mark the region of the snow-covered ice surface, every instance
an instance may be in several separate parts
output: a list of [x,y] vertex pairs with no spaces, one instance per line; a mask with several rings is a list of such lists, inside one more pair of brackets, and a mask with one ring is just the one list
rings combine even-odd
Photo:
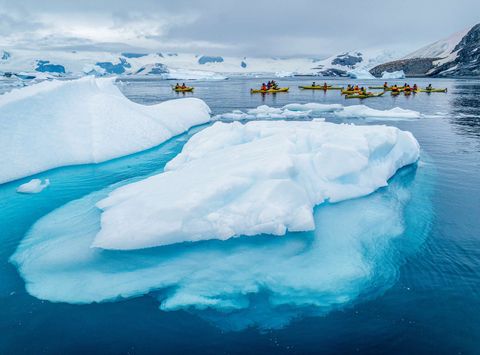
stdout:
[[401,71],[396,71],[390,72],[386,71],[382,72],[382,79],[401,79],[405,78],[405,74],[403,70],[399,70]]
[[397,107],[391,109],[381,110],[371,108],[365,105],[360,105],[344,106],[340,104],[332,104],[310,103],[303,104],[297,103],[292,103],[279,108],[272,107],[265,105],[258,106],[257,108],[249,109],[245,111],[237,110],[227,113],[220,114],[213,117],[212,120],[231,121],[235,121],[269,119],[273,120],[290,119],[318,119],[332,115],[338,118],[343,118],[354,119],[359,118],[389,120],[394,120],[415,119],[423,117],[419,112]]
[[126,98],[114,83],[115,78],[99,79],[88,77],[76,80],[44,82],[9,92],[0,96],[0,142],[2,154],[0,156],[0,184],[56,167],[75,164],[97,163],[150,148],[196,125],[210,121],[210,109],[202,100],[191,98],[167,101],[156,105],[148,106],[135,103]]
[[379,126],[360,126],[312,121],[256,121],[245,124],[218,122],[192,137],[180,154],[165,166],[166,172],[120,188],[98,203],[97,207],[103,210],[101,217],[101,229],[91,246],[107,249],[134,249],[213,239],[223,240],[244,235],[252,236],[260,234],[283,235],[288,231],[306,231],[315,229],[313,207],[326,201],[335,202],[365,196],[386,185],[388,180],[402,167],[416,162],[419,156],[419,146],[412,134],[393,127]]
[[416,51],[411,53],[404,57],[404,58],[408,59],[413,58],[443,58],[448,57],[456,46],[462,39],[470,30],[472,28],[467,28],[463,30],[453,34],[445,39],[440,40],[421,48]]
[[41,192],[42,191],[47,187],[51,184],[50,183],[49,179],[45,179],[42,183],[42,179],[32,179],[30,181],[19,186],[16,191],[20,193],[32,194]]

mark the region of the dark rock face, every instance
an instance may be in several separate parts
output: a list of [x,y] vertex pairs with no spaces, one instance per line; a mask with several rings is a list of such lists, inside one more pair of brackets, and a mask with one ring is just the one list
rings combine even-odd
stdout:
[[362,60],[361,53],[356,53],[359,55],[357,56],[353,56],[349,54],[346,53],[338,56],[334,59],[332,60],[331,64],[334,65],[338,65],[345,66],[351,68],[353,68],[355,64],[362,62]]
[[319,72],[320,75],[330,77],[346,77],[348,76],[346,71],[337,69],[330,68]]
[[377,77],[381,77],[383,72],[386,71],[391,72],[396,71],[403,70],[406,76],[425,76],[429,70],[433,69],[433,61],[439,58],[414,58],[410,59],[403,59],[385,63],[377,66],[371,69],[370,72],[373,75]]
[[458,51],[456,59],[452,61],[438,66],[429,73],[430,75],[441,76],[480,76],[480,24],[477,24],[464,36],[454,49],[452,53]]

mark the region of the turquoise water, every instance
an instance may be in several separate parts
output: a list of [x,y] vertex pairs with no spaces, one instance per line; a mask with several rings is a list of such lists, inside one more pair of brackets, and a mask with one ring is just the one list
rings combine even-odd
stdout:
[[[478,353],[480,330],[480,189],[478,185],[480,169],[480,82],[464,80],[434,80],[434,87],[449,87],[448,94],[427,94],[365,100],[365,104],[378,109],[387,109],[397,106],[419,111],[427,116],[419,121],[376,121],[412,131],[422,147],[422,158],[418,166],[403,168],[390,182],[390,186],[362,199],[316,208],[315,217],[319,228],[311,233],[296,233],[280,239],[271,237],[241,238],[223,243],[209,242],[187,250],[182,246],[139,252],[133,256],[120,253],[104,254],[81,266],[75,262],[76,248],[66,249],[72,244],[54,244],[49,252],[66,255],[60,267],[42,270],[42,258],[48,258],[48,249],[37,254],[35,268],[28,273],[36,280],[50,282],[60,294],[64,287],[84,283],[84,288],[73,291],[74,297],[89,289],[108,291],[113,287],[108,278],[99,283],[88,270],[101,270],[112,275],[138,269],[147,270],[163,257],[172,268],[154,271],[175,274],[182,262],[199,259],[198,267],[225,273],[212,259],[233,260],[244,270],[242,284],[255,278],[254,271],[280,269],[279,275],[293,270],[295,279],[335,264],[335,271],[352,262],[348,257],[362,255],[370,269],[366,276],[323,291],[316,289],[301,295],[281,288],[285,279],[279,278],[277,290],[264,289],[246,298],[238,292],[225,292],[224,297],[243,306],[234,311],[192,308],[166,312],[158,309],[160,304],[175,287],[186,287],[181,277],[166,286],[159,281],[150,294],[143,291],[128,299],[117,299],[113,302],[77,304],[43,301],[28,294],[24,280],[10,259],[17,249],[23,251],[21,242],[37,220],[75,200],[82,206],[113,184],[122,184],[161,171],[166,162],[176,155],[190,136],[203,127],[198,127],[153,149],[102,164],[61,168],[39,174],[40,178],[49,178],[52,186],[36,196],[15,194],[16,187],[31,178],[0,185],[0,224],[2,247],[0,251],[0,353],[183,353],[187,352],[220,353],[243,353],[252,349],[265,353],[406,353]],[[253,79],[232,79],[220,82],[198,82],[193,96],[203,98],[216,114],[263,105],[277,106],[297,102],[359,104],[357,100],[345,100],[336,92],[301,92],[295,87],[310,79],[294,78],[279,81],[291,87],[291,93],[274,95],[250,95],[248,90],[259,82]],[[184,95],[172,93],[168,82],[152,80],[126,80],[119,86],[133,101],[149,104]],[[305,263],[289,258],[288,268],[281,269],[279,256],[289,252],[296,247]],[[226,277],[220,285],[212,286],[209,278],[195,280],[216,290],[233,282]],[[289,301],[287,306],[275,307],[275,300]],[[317,306],[305,306],[304,299],[317,301]],[[343,235],[349,235],[344,244],[337,244]],[[360,124],[372,124],[366,120],[351,119]],[[147,274],[139,275],[140,280],[153,276]],[[81,216],[81,206],[72,210]],[[139,280],[127,279],[128,286]],[[328,120],[339,121],[326,115]]]

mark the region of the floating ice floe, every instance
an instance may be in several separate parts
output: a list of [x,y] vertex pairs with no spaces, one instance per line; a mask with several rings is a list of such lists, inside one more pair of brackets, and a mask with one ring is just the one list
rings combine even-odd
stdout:
[[293,103],[284,106],[280,108],[276,108],[265,105],[261,105],[254,109],[250,109],[245,112],[240,110],[235,110],[231,112],[217,115],[213,117],[213,120],[235,121],[248,120],[262,120],[269,119],[273,120],[288,119],[297,119],[320,118],[326,115],[332,115],[339,118],[353,118],[390,119],[412,119],[421,118],[422,116],[419,112],[411,110],[398,108],[383,110],[379,110],[371,108],[365,105],[344,106],[340,104],[331,104],[309,103],[305,104]]
[[179,155],[166,165],[166,172],[117,189],[96,205],[102,210],[101,229],[91,246],[107,249],[135,249],[212,239],[224,240],[233,237],[262,234],[283,235],[288,231],[306,231],[314,229],[313,207],[326,201],[335,202],[367,195],[381,187],[402,167],[416,162],[419,156],[419,146],[412,134],[393,127],[341,125],[316,121],[254,121],[244,125],[237,122],[229,124],[218,122],[192,137]]
[[420,113],[416,111],[404,109],[397,107],[391,109],[385,110],[379,110],[371,108],[365,105],[355,105],[351,106],[346,106],[341,110],[334,112],[334,115],[341,118],[375,118],[416,119],[421,117]]
[[210,121],[210,108],[201,100],[192,98],[173,100],[150,106],[135,103],[126,98],[114,84],[114,78],[100,79],[88,77],[77,80],[63,81],[50,81],[15,90],[0,96],[0,144],[1,148],[0,161],[0,184],[56,167],[75,164],[97,163],[150,148],[159,144],[170,138],[187,130],[193,126]]
[[386,71],[382,72],[382,79],[401,79],[405,78],[405,74],[403,70],[401,70],[399,71],[390,72]]
[[43,183],[41,179],[32,179],[32,180],[19,186],[16,191],[19,193],[33,194],[38,193],[42,191],[47,187],[51,184],[50,183],[49,179],[45,179]]
[[[185,243],[162,247],[118,252],[90,247],[100,229],[101,211],[93,207],[119,185],[93,193],[59,208],[37,221],[20,243],[11,259],[25,281],[26,290],[35,297],[56,302],[83,303],[113,301],[150,294],[159,300],[162,310],[185,309],[196,313],[223,328],[242,329],[252,325],[267,328],[282,327],[296,317],[318,315],[381,295],[397,281],[400,268],[406,257],[416,252],[425,239],[432,221],[432,214],[429,164],[409,166],[397,172],[386,187],[362,198],[320,205],[314,211],[315,230],[311,232],[287,233],[283,238],[267,236],[233,238],[226,241],[211,240],[198,243]],[[378,153],[379,157],[388,153],[388,143]],[[355,177],[346,175],[344,183],[354,183]],[[193,176],[190,184],[195,184],[198,180]],[[267,215],[276,206],[265,209]],[[171,200],[171,208],[175,209],[175,200]],[[148,223],[142,229],[151,228]],[[377,139],[369,136],[372,143]],[[306,147],[311,141],[304,141]]]

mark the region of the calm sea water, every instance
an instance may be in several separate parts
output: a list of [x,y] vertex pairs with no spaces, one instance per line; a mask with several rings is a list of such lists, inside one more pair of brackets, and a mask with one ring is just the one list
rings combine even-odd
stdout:
[[[68,202],[127,179],[136,179],[160,171],[166,163],[180,151],[183,145],[200,127],[147,151],[101,164],[60,168],[38,175],[50,178],[52,185],[38,195],[22,195],[15,193],[16,187],[31,178],[0,185],[0,354],[122,353],[253,353],[395,353],[480,354],[480,80],[431,80],[434,87],[448,87],[448,94],[422,94],[365,100],[364,104],[377,109],[388,109],[396,106],[421,112],[427,117],[414,121],[380,121],[350,120],[360,124],[390,124],[412,132],[422,146],[422,158],[430,167],[423,179],[429,183],[432,213],[428,235],[413,249],[406,250],[393,280],[387,287],[377,286],[378,291],[323,315],[306,311],[281,327],[256,326],[240,327],[234,330],[225,326],[229,316],[200,314],[191,310],[160,312],[158,300],[151,295],[115,302],[79,305],[41,301],[26,293],[24,282],[9,259],[31,226],[41,217]],[[291,78],[278,80],[280,84],[291,87],[291,92],[277,95],[250,95],[249,90],[263,80],[240,78],[217,82],[195,82],[195,94],[175,94],[170,87],[171,81],[121,79],[119,86],[128,97],[139,103],[152,104],[168,99],[193,96],[205,99],[215,115],[237,109],[245,110],[264,104],[277,107],[290,103],[320,102],[325,103],[360,104],[357,100],[346,100],[337,92],[299,91],[296,87],[312,80],[308,78]],[[0,92],[11,90],[11,82],[1,82]],[[426,86],[427,80],[415,80],[420,86]],[[334,85],[345,85],[347,81],[337,80]],[[380,80],[367,83],[378,85]]]

